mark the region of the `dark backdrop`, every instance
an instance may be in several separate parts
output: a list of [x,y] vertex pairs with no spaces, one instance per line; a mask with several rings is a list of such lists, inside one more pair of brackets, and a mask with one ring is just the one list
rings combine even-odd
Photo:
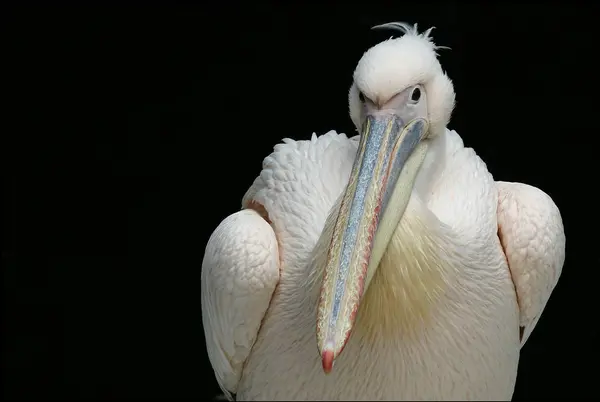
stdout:
[[[441,52],[441,62],[455,83],[457,106],[451,125],[478,153],[498,180],[524,182],[541,188],[551,195],[562,211],[567,235],[567,258],[561,280],[522,355],[515,399],[587,396],[597,389],[598,359],[598,212],[590,213],[598,205],[597,130],[594,23],[591,3],[491,4],[396,2],[376,6],[368,1],[333,5],[215,2],[203,6],[172,2],[119,6],[44,6],[28,2],[4,12],[4,57],[7,106],[2,150],[4,198],[3,235],[4,288],[3,349],[5,395],[12,399],[36,398],[99,399],[130,398],[185,399],[213,397],[218,391],[205,351],[200,306],[200,272],[205,243],[218,222],[239,208],[242,196],[260,170],[262,160],[283,137],[301,139],[333,129],[352,134],[353,128],[347,113],[347,94],[353,69],[364,50],[393,34],[368,30],[372,25],[392,21],[418,22],[422,29],[435,25],[434,40],[453,49]],[[266,114],[273,125],[258,124]]]

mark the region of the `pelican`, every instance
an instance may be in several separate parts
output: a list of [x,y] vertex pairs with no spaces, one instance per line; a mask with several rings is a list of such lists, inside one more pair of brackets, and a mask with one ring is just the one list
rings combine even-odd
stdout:
[[509,400],[513,395],[520,350],[535,326],[560,276],[565,256],[565,235],[559,210],[550,197],[538,189],[525,184],[494,181],[483,162],[448,125],[455,100],[453,85],[438,61],[430,29],[420,34],[414,25],[391,23],[375,27],[399,29],[404,35],[381,42],[365,52],[355,70],[349,94],[350,119],[362,135],[350,138],[332,131],[305,141],[283,140],[263,162],[262,170],[243,198],[241,210],[225,218],[214,231],[206,247],[201,276],[202,316],[208,354],[218,383],[228,399],[247,400]]

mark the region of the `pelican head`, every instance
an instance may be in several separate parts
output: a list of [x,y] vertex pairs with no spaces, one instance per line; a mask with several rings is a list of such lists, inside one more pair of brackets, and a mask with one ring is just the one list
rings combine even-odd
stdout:
[[341,353],[351,333],[360,302],[403,215],[411,195],[414,183],[428,149],[428,143],[435,137],[443,133],[453,110],[455,96],[452,84],[437,59],[436,46],[430,39],[431,28],[420,35],[414,27],[401,23],[392,23],[373,27],[399,29],[405,34],[401,37],[381,42],[367,51],[360,60],[354,73],[354,80],[349,93],[349,106],[351,119],[362,135],[348,184],[345,190],[329,247],[318,309],[317,326],[317,341],[325,372],[331,371],[334,359]]

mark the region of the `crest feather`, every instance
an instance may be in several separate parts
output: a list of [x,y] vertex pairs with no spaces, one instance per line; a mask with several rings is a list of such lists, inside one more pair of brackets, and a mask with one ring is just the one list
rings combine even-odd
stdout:
[[418,24],[411,25],[411,24],[404,22],[391,22],[373,26],[371,29],[375,30],[380,29],[387,29],[396,30],[401,32],[405,35],[414,36],[419,36],[429,41],[434,46],[434,50],[442,49],[446,49],[450,50],[450,48],[445,46],[438,46],[434,44],[432,40],[431,33],[435,27],[431,27],[419,35],[418,28]]

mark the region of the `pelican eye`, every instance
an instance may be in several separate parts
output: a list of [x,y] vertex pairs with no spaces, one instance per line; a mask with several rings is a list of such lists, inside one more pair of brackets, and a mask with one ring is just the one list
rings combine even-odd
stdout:
[[410,97],[411,101],[415,103],[419,101],[421,96],[421,92],[419,88],[417,86],[412,92]]
[[364,94],[360,91],[359,92],[359,100],[362,104],[363,103],[365,102],[365,98]]

